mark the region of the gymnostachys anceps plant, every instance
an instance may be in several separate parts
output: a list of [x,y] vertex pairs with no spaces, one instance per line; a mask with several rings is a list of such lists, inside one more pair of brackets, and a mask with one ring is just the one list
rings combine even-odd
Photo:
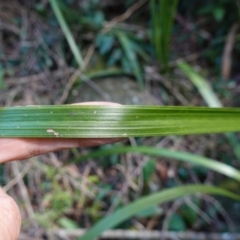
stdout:
[[37,106],[15,107],[0,108],[0,137],[15,137],[60,138],[90,138],[88,137],[102,138],[117,137],[117,138],[150,136],[173,135],[199,134],[210,133],[233,132],[240,131],[240,108],[218,108],[196,107],[170,107],[148,106],[95,106],[59,105],[57,106]]
[[[11,137],[64,138],[87,138],[91,137],[108,138],[110,137],[125,138],[129,136],[144,136],[177,135],[211,133],[229,132],[240,131],[240,109],[236,108],[217,108],[195,107],[169,107],[147,106],[86,106],[62,105],[60,106],[34,106],[18,107],[0,108],[0,137]],[[174,188],[165,190],[140,199],[132,203],[104,218],[85,234],[81,239],[93,239],[100,235],[104,230],[115,226],[142,210],[150,206],[163,203],[181,197],[191,194],[197,193],[218,194],[232,198],[236,200],[240,200],[239,196],[220,188],[203,185],[186,185],[188,186]],[[193,162],[224,174],[240,181],[240,173],[235,169],[223,164],[217,166],[205,159],[191,157],[178,154],[179,158],[186,161]],[[151,149],[146,149],[146,154],[151,154]]]

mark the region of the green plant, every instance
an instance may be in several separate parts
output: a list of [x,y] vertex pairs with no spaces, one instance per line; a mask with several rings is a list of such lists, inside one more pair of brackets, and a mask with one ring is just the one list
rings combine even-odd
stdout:
[[122,47],[129,64],[132,68],[135,76],[138,82],[139,86],[143,89],[144,84],[143,83],[143,78],[141,72],[140,66],[137,59],[136,52],[135,52],[133,43],[129,39],[125,33],[119,31],[117,34],[118,40]]
[[54,0],[49,0],[50,3],[56,16],[60,26],[65,36],[72,51],[79,66],[82,71],[84,68],[84,64],[82,56],[78,46],[77,45],[75,40],[62,14],[58,1]]
[[238,181],[240,181],[240,172],[236,169],[232,167],[205,157],[192,154],[184,152],[168,150],[168,149],[149,147],[144,146],[138,147],[120,147],[122,146],[118,147],[96,151],[89,154],[84,155],[81,157],[77,159],[73,160],[73,162],[77,162],[82,161],[100,156],[103,157],[108,156],[113,154],[126,153],[130,152],[133,153],[139,153],[157,157],[164,157],[179,160],[190,163],[194,164],[216,171],[234,179]]
[[136,79],[141,89],[144,89],[143,72],[141,65],[140,58],[142,58],[146,63],[149,59],[149,56],[143,45],[143,41],[141,39],[137,38],[133,35],[123,31],[119,30],[112,30],[107,33],[101,33],[96,36],[95,44],[101,56],[105,57],[107,61],[107,64],[109,67],[118,66],[120,65],[124,72],[129,74],[133,73],[133,75]]
[[200,193],[204,193],[217,194],[229,197],[234,199],[240,201],[240,197],[237,195],[222,189],[210,186],[198,185],[187,185],[189,186],[180,187],[164,190],[158,193],[145,197],[143,197],[136,201],[127,205],[127,206],[123,207],[112,214],[99,221],[98,223],[88,230],[86,234],[78,240],[83,240],[94,239],[106,230],[112,228],[116,226],[125,220],[133,216],[139,212],[150,207],[154,205],[159,204],[170,201],[174,199],[192,194]]
[[58,221],[63,224],[67,222],[66,218],[64,218],[64,214],[66,213],[69,208],[78,197],[79,195],[77,191],[73,197],[70,191],[62,191],[61,185],[59,182],[59,176],[64,173],[64,169],[57,169],[51,166],[46,165],[41,163],[37,166],[44,171],[46,175],[46,179],[40,185],[39,187],[44,193],[42,205],[45,207],[46,212],[40,214],[36,213],[36,219],[41,226],[48,228],[54,224]]
[[[56,103],[56,98],[65,89],[70,89],[65,84],[77,67],[81,68],[75,73],[85,73],[76,78],[72,86],[72,95],[84,95],[85,89],[79,89],[83,79],[89,83],[99,78],[112,77],[114,82],[119,80],[115,76],[125,76],[135,78],[141,87],[146,86],[150,93],[164,104],[199,105],[198,98],[193,98],[195,91],[190,91],[189,84],[174,76],[176,59],[193,62],[214,77],[214,92],[211,84],[188,64],[177,65],[192,82],[210,108],[182,107],[160,108],[151,106],[139,107],[128,106],[107,108],[103,107],[43,106],[38,107],[0,108],[0,137],[47,137],[51,138],[84,137],[109,137],[119,137],[180,135],[232,131],[239,131],[239,109],[224,109],[221,104],[222,100],[231,101],[232,106],[239,106],[239,100],[235,94],[239,92],[238,69],[239,35],[237,35],[232,56],[233,69],[231,79],[224,82],[219,75],[221,64],[222,49],[228,42],[226,37],[233,24],[239,23],[239,0],[202,0],[198,1],[180,0],[152,0],[148,2],[143,0],[113,1],[88,0],[80,1],[66,0],[62,1],[48,0],[56,16],[55,20],[46,1],[31,1],[26,8],[24,0],[19,14],[15,11],[14,0],[10,4],[4,3],[2,7],[7,12],[1,16],[0,67],[1,106],[6,106],[25,104],[22,100],[29,96],[33,104],[49,104]],[[238,192],[240,175],[234,165],[239,166],[224,136],[218,135],[217,142],[210,142],[205,136],[136,138],[136,147],[132,148],[121,145],[114,147],[110,145],[100,147],[100,150],[81,157],[81,152],[77,149],[70,150],[68,157],[63,154],[55,154],[60,163],[76,163],[76,165],[56,167],[52,153],[42,158],[52,161],[33,161],[20,163],[19,167],[36,162],[38,177],[31,170],[23,177],[38,220],[46,229],[58,225],[66,229],[84,228],[89,224],[94,224],[106,213],[118,209],[118,214],[123,210],[127,214],[118,217],[117,212],[103,220],[102,224],[115,227],[123,220],[121,227],[130,229],[132,221],[126,219],[132,216],[145,223],[146,218],[157,217],[160,227],[165,213],[159,204],[166,198],[181,196],[204,190],[204,186],[197,187],[175,188],[181,182],[185,184],[192,180],[207,181],[233,192]],[[204,220],[197,211],[184,204],[171,216],[168,230],[195,230],[195,224]],[[134,202],[130,204],[132,213],[121,208],[124,204],[141,195],[146,201],[152,198],[146,195],[164,187],[174,188],[155,195],[157,201],[151,203],[143,202],[142,208],[135,208]],[[166,141],[168,145],[178,143],[179,149],[189,149],[220,159],[218,161],[185,152],[140,146],[162,143]],[[200,200],[194,203],[199,209],[206,207],[206,214],[213,219],[222,220],[220,210],[204,201],[207,196],[197,195],[190,199]],[[238,138],[235,133],[226,133],[236,156],[240,156]],[[3,186],[12,175],[8,168],[0,167],[0,181]],[[129,180],[126,175],[136,166],[140,172]],[[172,72],[172,81],[163,75],[170,65]],[[158,61],[162,75],[157,74],[158,69],[150,63]],[[85,159],[100,159],[99,162],[80,163]],[[177,169],[172,176],[169,168],[176,164]],[[17,185],[11,191],[18,197],[19,190]],[[123,184],[130,186],[126,194],[121,188]],[[98,235],[102,229],[94,227],[98,232],[86,233]],[[47,213],[39,215],[37,211],[42,212],[42,204]],[[141,2],[136,12],[132,6]],[[141,4],[149,4],[150,9],[144,9]],[[66,172],[69,167],[76,167],[75,171]],[[173,21],[176,10],[176,23],[173,30]],[[149,27],[149,12],[153,18]],[[163,168],[165,175],[160,173],[159,166]],[[29,84],[27,92],[22,85]],[[114,169],[121,166],[123,172]],[[139,179],[143,181],[143,187],[138,183]],[[196,146],[196,142],[201,143],[200,149]],[[46,74],[53,77],[43,79]],[[143,190],[141,194],[137,192],[138,188]],[[104,4],[109,1],[110,8]],[[123,145],[129,145],[126,139]],[[22,199],[17,197],[22,206]],[[58,22],[60,30],[55,27]],[[211,134],[210,139],[217,137]],[[181,161],[174,163],[172,159]],[[20,14],[25,11],[29,14]],[[169,64],[170,59],[175,60]],[[153,60],[148,56],[154,56]],[[47,83],[45,88],[43,81]],[[62,29],[63,35],[59,34]]]
[[[146,61],[150,58],[144,49],[143,44],[138,37],[133,34],[118,29],[113,26],[111,31],[104,32],[104,16],[103,12],[95,9],[96,1],[93,5],[86,3],[83,8],[81,14],[86,16],[79,17],[79,15],[63,3],[59,3],[54,0],[49,0],[51,4],[57,19],[66,38],[74,56],[79,66],[83,71],[84,65],[81,53],[71,32],[67,23],[66,19],[72,20],[75,19],[75,22],[79,22],[79,23],[87,28],[92,29],[96,35],[95,45],[100,55],[106,58],[108,66],[119,65],[119,63],[126,73],[130,73],[133,71],[135,77],[141,89],[143,89],[144,85],[143,80],[143,75],[140,62],[140,57]],[[118,45],[116,48],[116,42]]]
[[[139,153],[157,157],[165,157],[178,160],[184,161],[204,167],[208,169],[216,171],[234,179],[240,182],[240,172],[232,167],[214,160],[210,159],[200,156],[183,152],[176,151],[172,151],[167,149],[162,149],[151,147],[123,147],[119,146],[121,147],[117,147],[104,150],[101,150],[84,155],[78,159],[74,160],[74,162],[84,161],[85,160],[98,157],[98,156],[105,157],[113,154],[126,153]],[[95,225],[80,239],[82,240],[86,239],[90,239],[98,236],[105,230],[116,226],[131,216],[136,215],[140,212],[154,206],[158,203],[162,203],[164,197],[166,197],[168,202],[171,197],[171,192],[176,198],[179,193],[182,197],[187,195],[191,192],[187,192],[194,186],[187,186],[185,187],[177,187],[173,189],[169,190],[165,190],[155,194],[145,197],[130,204],[125,207],[123,207],[111,215],[108,216],[101,220]],[[170,222],[170,228],[176,222],[181,222],[183,229],[185,224],[179,215],[174,215]],[[195,185],[196,191],[191,193],[196,193],[198,190],[198,188],[204,191],[210,188],[206,186]],[[189,209],[187,215],[185,218],[189,219]],[[175,228],[171,230],[180,230]],[[190,217],[194,217],[196,215],[190,216]]]
[[[231,13],[234,13],[234,15],[237,19],[238,15],[238,3],[237,5],[238,0],[229,1],[227,0],[221,0],[215,1],[211,0],[211,1],[205,1],[205,4],[202,5],[198,10],[198,14],[201,15],[207,15],[214,19],[216,22],[223,23],[225,19],[230,19],[225,16]],[[206,2],[208,3],[207,5]]]
[[85,138],[92,137],[98,138],[105,137],[118,137],[125,138],[131,136],[150,136],[194,134],[207,133],[232,132],[240,130],[239,119],[240,121],[240,110],[237,108],[214,108],[192,107],[169,107],[147,106],[92,106],[60,105],[58,106],[34,106],[20,107],[0,108],[0,137],[41,137],[56,138],[81,137]]
[[171,33],[173,22],[174,17],[178,3],[178,0],[151,0],[150,2],[151,6],[152,24],[152,42],[155,47],[156,51],[157,58],[160,65],[167,67],[169,60],[169,48]]
[[[223,106],[221,102],[217,96],[214,92],[209,82],[189,65],[188,64],[183,62],[179,62],[178,65],[179,67],[188,77],[198,90],[201,95],[206,102],[209,107],[221,108]],[[237,136],[232,133],[226,133],[226,136],[231,144],[234,150],[234,152],[238,159],[240,160],[240,145]]]

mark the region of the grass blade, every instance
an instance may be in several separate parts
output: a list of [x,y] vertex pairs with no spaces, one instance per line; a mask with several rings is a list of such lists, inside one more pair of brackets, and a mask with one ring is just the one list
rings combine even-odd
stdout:
[[119,42],[121,45],[124,51],[127,58],[133,69],[134,74],[138,82],[139,86],[143,89],[144,87],[143,78],[141,72],[140,65],[139,65],[135,51],[132,46],[132,44],[131,42],[125,33],[121,32],[116,32]]
[[193,107],[169,107],[147,106],[94,106],[60,105],[58,106],[34,106],[20,107],[0,108],[0,137],[35,137],[42,138],[44,137],[53,138],[57,137],[62,138],[87,138],[91,137],[96,138],[122,137],[123,138],[131,136],[150,136],[173,135],[212,133],[229,132],[240,131],[240,109],[236,108],[215,108]]
[[156,48],[156,52],[157,56],[161,56],[161,54],[158,54],[161,52],[161,48],[157,48],[160,47],[160,39],[161,33],[159,27],[159,14],[158,10],[160,10],[156,7],[158,7],[157,0],[150,0],[151,17],[152,19],[152,43],[155,47]]
[[175,199],[181,197],[197,193],[212,194],[222,195],[223,196],[232,198],[232,199],[240,201],[240,197],[237,195],[223,189],[211,186],[201,185],[197,185],[193,184],[195,185],[190,185],[181,187],[177,187],[170,189],[164,190],[158,193],[153,194],[149,196],[140,198],[140,199],[123,207],[112,214],[106,217],[101,220],[90,229],[85,235],[80,238],[80,240],[85,240],[94,239],[102,234],[106,230],[115,227],[126,220],[133,216],[139,212],[152,206],[157,204],[161,204]]
[[210,84],[199,74],[189,65],[188,64],[183,62],[179,62],[178,65],[178,66],[188,77],[191,81],[196,87],[203,98],[206,102],[209,107],[222,107],[222,105],[220,101],[214,92]]
[[119,76],[123,76],[125,75],[130,76],[128,75],[132,76],[132,75],[128,73],[121,69],[107,69],[105,70],[101,70],[92,72],[87,74],[87,77],[91,79],[102,78],[112,77]]
[[[219,108],[223,106],[221,102],[206,79],[204,78],[198,73],[189,65],[188,64],[183,62],[179,62],[178,65],[181,70],[185,73],[198,90],[203,98],[210,107],[215,107]],[[226,136],[228,139],[233,148],[235,154],[239,161],[240,159],[240,144],[236,135],[232,133],[226,133]]]
[[56,0],[49,0],[50,3],[58,21],[61,28],[66,38],[74,56],[81,70],[85,69],[84,68],[84,64],[83,59],[81,55],[80,49],[79,49],[73,36],[61,12],[58,1]]
[[113,154],[128,153],[138,153],[155,156],[158,157],[164,157],[178,160],[201,166],[220,173],[236,180],[240,182],[240,171],[230,166],[212,159],[184,152],[168,150],[169,149],[162,149],[152,147],[142,146],[140,147],[114,147],[110,149],[101,150],[92,152],[89,154],[84,155],[77,160],[73,161],[75,162],[82,161],[92,158],[108,156]]
[[152,40],[154,47],[155,45],[156,53],[157,57],[160,64],[162,64],[166,67],[168,66],[169,56],[169,45],[170,41],[171,33],[174,17],[178,3],[178,0],[151,0],[150,5],[151,9],[152,23],[153,40]]

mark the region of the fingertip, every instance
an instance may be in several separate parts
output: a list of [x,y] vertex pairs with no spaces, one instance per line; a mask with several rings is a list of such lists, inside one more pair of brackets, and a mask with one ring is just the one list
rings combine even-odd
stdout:
[[0,204],[1,208],[0,215],[0,233],[1,239],[15,240],[18,239],[19,233],[20,233],[21,223],[21,215],[18,207],[16,203],[13,199],[13,198],[9,196],[0,188]]

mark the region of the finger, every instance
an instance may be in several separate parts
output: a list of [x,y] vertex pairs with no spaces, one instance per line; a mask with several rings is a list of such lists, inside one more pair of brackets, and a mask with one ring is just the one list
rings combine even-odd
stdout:
[[71,148],[82,147],[89,147],[96,146],[104,144],[111,143],[121,140],[122,139],[39,139],[35,138],[25,139],[11,139],[0,139],[0,163],[16,160],[20,160],[27,159],[32,157],[50,152],[62,150]]
[[0,188],[0,239],[13,240],[14,240],[18,239],[21,223],[21,217],[19,209],[17,205],[13,199],[9,196]]
[[[116,142],[121,139],[93,139],[95,138],[89,139],[49,139],[27,138],[2,138],[0,141],[0,163],[6,162],[14,160],[20,160],[29,158],[46,153],[54,151],[62,150],[70,148],[81,147],[87,147],[96,146],[104,144]],[[88,102],[84,103],[76,103],[82,105],[118,105],[120,104],[105,102]]]

